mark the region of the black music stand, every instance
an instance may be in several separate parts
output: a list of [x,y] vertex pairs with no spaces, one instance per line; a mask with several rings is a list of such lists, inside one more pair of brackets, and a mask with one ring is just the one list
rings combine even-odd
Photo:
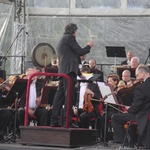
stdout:
[[114,65],[116,69],[116,58],[119,57],[126,57],[126,54],[125,47],[111,46],[106,46],[106,51],[107,57],[114,57],[115,58],[114,61]]
[[12,105],[13,104],[16,97],[16,93],[18,93],[18,99],[21,98],[21,97],[25,91],[27,86],[27,81],[29,80],[25,79],[16,79],[16,81],[15,82],[6,96],[5,103],[9,103],[7,104]]
[[7,95],[5,101],[6,103],[10,104],[10,106],[14,103],[15,110],[15,114],[13,115],[15,115],[14,120],[14,127],[12,139],[12,142],[15,142],[16,138],[16,131],[17,115],[17,111],[18,101],[24,93],[26,89],[27,85],[27,81],[29,80],[26,79],[17,79],[13,85],[11,89]]

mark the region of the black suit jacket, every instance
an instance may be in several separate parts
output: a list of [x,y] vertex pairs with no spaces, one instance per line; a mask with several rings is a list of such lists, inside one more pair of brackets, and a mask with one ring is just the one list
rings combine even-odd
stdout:
[[121,65],[127,65],[127,60],[123,61],[122,60]]
[[148,128],[148,124],[150,125],[150,124],[149,124],[150,120],[148,120],[148,119],[150,112],[150,77],[146,79],[146,81],[135,88],[134,95],[133,104],[128,110],[129,113],[135,114],[136,118],[137,123],[138,121],[139,132],[140,130],[140,135],[142,135],[143,139],[143,143],[147,144],[143,146],[147,146],[145,147],[150,148],[150,143],[148,138],[146,137],[150,137],[150,128]]
[[86,54],[90,52],[91,47],[89,45],[85,46],[87,47],[81,48],[79,45],[76,40],[74,35],[70,34],[64,34],[64,35],[60,40],[57,48],[57,52],[59,60],[59,64],[58,73],[61,73],[68,74],[72,72],[73,72],[77,75],[78,75],[79,65],[79,56],[85,55]]

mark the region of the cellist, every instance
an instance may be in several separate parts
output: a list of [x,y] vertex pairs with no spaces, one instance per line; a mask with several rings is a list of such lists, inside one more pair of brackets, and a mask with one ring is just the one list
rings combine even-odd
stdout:
[[[73,107],[74,113],[74,114],[79,116],[80,120],[79,127],[84,128],[89,128],[89,122],[91,118],[95,118],[99,115],[98,112],[98,106],[99,102],[95,101],[92,101],[92,99],[98,99],[98,101],[101,97],[101,94],[99,88],[97,84],[92,82],[88,82],[90,83],[81,83],[80,91],[79,108],[78,110],[77,107]],[[82,68],[82,73],[84,72],[85,74],[85,72],[89,73],[89,69],[87,68]],[[83,85],[83,89],[82,87]]]

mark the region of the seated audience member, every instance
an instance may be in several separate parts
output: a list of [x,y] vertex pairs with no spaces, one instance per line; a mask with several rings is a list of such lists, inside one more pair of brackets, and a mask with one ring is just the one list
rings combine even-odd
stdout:
[[3,142],[4,135],[6,131],[6,129],[10,122],[13,117],[12,113],[8,110],[7,109],[5,110],[1,110],[0,108],[0,142]]
[[132,57],[131,62],[131,66],[129,67],[134,68],[136,69],[138,66],[140,62],[140,61],[138,57]]
[[134,53],[131,51],[130,50],[127,54],[127,59],[126,60],[121,62],[121,65],[125,65],[130,66],[131,64],[131,58],[134,57]]
[[103,72],[101,71],[96,68],[96,60],[94,59],[90,59],[89,61],[89,65],[90,73],[96,74],[100,74],[100,78],[99,76],[98,81],[103,82],[104,81]]
[[[149,69],[147,66],[143,65],[139,65],[136,70],[136,79],[143,79],[144,82],[139,85],[134,89],[134,93],[133,104],[129,107],[125,108],[128,110],[126,112],[122,113],[117,113],[113,114],[112,118],[112,122],[114,133],[114,142],[117,143],[122,143],[124,140],[125,134],[126,132],[124,128],[124,124],[128,121],[134,120],[137,121],[139,131],[140,139],[145,148],[150,149],[150,144],[149,140],[150,136],[150,121],[149,117],[150,113],[150,94],[149,90],[150,84],[150,78]],[[133,147],[135,143],[136,136],[135,131],[134,133],[132,129],[130,133],[131,138],[131,142],[129,144],[129,141],[126,141],[126,145]]]
[[[29,119],[32,119],[33,116],[35,116],[37,120],[37,125],[40,126],[49,126],[50,124],[50,112],[44,107],[40,107],[41,97],[42,88],[44,87],[44,83],[40,81],[38,81],[36,75],[33,79],[32,77],[33,80],[30,86],[29,104],[28,112],[29,116]],[[24,121],[25,109],[26,105],[25,107],[26,100],[24,96],[20,101],[19,104],[20,108],[19,109],[18,116],[19,114],[19,121],[20,125],[24,125]],[[39,69],[35,68],[29,68],[28,70],[27,68],[26,75],[29,80],[29,78],[30,76],[35,73],[39,72]]]

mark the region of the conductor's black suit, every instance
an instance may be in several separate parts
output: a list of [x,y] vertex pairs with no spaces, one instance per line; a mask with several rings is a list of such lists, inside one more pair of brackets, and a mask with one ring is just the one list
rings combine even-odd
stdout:
[[[85,55],[86,54],[90,52],[91,47],[88,45],[82,49],[79,45],[76,40],[74,35],[72,34],[64,34],[62,38],[60,40],[57,48],[57,52],[59,60],[59,64],[58,73],[61,73],[66,74],[70,77],[72,82],[71,91],[71,108],[74,103],[75,103],[74,96],[75,90],[76,78],[78,74],[79,70],[79,56]],[[67,99],[67,92],[68,90],[67,81],[65,78],[61,78],[60,76],[59,85],[54,99],[53,106],[52,115],[52,119],[51,126],[59,126],[58,119],[60,115],[60,111],[62,107],[63,103],[65,106],[65,110],[64,119],[66,115]],[[64,121],[65,123],[65,118]]]

